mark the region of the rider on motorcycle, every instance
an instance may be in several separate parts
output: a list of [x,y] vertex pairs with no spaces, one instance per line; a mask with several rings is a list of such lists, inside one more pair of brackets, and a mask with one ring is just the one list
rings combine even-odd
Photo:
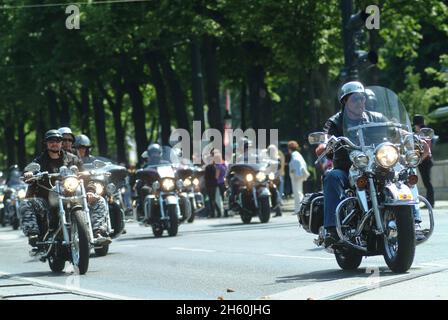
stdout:
[[75,136],[72,131],[69,127],[62,127],[58,129],[59,132],[62,136],[62,148],[67,152],[69,152],[75,154],[73,147],[73,145],[75,141]]
[[76,135],[74,146],[75,150],[76,148],[77,155],[83,162],[84,164],[91,163],[95,160],[95,157],[91,156],[90,154],[91,148],[92,146],[91,141],[88,136],[82,134],[77,136]]
[[[22,204],[20,208],[22,219],[22,229],[24,233],[29,239],[29,244],[34,248],[39,238],[45,232],[46,227],[53,228],[57,225],[57,214],[51,214],[49,217],[50,226],[46,226],[46,217],[50,214],[48,200],[49,191],[43,188],[39,187],[36,183],[32,183],[27,190],[26,200]],[[63,137],[58,130],[53,129],[46,132],[44,138],[46,145],[46,150],[38,157],[31,162],[40,164],[41,171],[47,171],[50,173],[57,173],[62,165],[69,167],[73,165],[77,166],[79,170],[83,170],[83,163],[78,157],[62,149],[62,141]],[[110,242],[110,238],[104,237],[106,205],[104,199],[95,195],[92,191],[87,192],[89,211],[91,212],[95,241],[99,243],[103,243]],[[33,175],[32,171],[24,173],[25,180]],[[50,189],[50,181],[43,184]]]

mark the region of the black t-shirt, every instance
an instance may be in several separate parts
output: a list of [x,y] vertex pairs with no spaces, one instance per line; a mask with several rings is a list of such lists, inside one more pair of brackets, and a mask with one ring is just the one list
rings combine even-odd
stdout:
[[205,183],[206,188],[217,186],[216,172],[216,168],[214,164],[210,164],[205,167],[204,175]]

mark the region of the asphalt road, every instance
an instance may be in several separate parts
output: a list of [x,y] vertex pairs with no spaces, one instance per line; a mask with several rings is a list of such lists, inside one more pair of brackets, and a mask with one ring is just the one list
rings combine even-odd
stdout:
[[[191,224],[182,224],[176,237],[153,238],[151,229],[130,221],[126,227],[128,233],[113,241],[107,256],[98,258],[92,255],[88,272],[82,276],[75,275],[67,262],[64,274],[53,274],[46,264],[29,257],[27,240],[20,231],[13,231],[11,227],[0,228],[0,298],[13,299],[161,299],[165,300],[268,299],[386,299],[425,298],[448,299],[448,282],[439,281],[448,274],[448,202],[436,203],[437,208],[435,212],[436,228],[431,240],[417,247],[413,268],[405,275],[396,275],[390,272],[381,256],[365,258],[357,271],[347,272],[340,270],[333,256],[313,244],[314,235],[308,234],[298,226],[296,216],[292,214],[292,202],[287,200],[283,217],[272,218],[268,224],[261,224],[256,218],[250,225],[243,225],[238,216],[218,219],[197,219]],[[404,295],[403,285],[407,284],[417,286],[418,281],[425,283],[427,294],[420,290],[420,296]]]

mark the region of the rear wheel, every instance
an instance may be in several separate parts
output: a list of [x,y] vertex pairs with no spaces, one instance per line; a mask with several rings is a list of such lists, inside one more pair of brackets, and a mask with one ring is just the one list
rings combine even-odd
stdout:
[[167,229],[169,236],[176,236],[178,232],[179,220],[177,214],[177,209],[175,205],[169,205],[168,207],[167,205],[167,210],[169,218],[169,224]]
[[71,246],[71,252],[72,262],[75,268],[77,268],[80,274],[84,274],[88,271],[90,249],[88,237],[87,226],[84,217],[84,213],[80,210],[76,210],[72,215],[71,228],[70,232]]
[[116,203],[112,203],[110,204],[109,205],[109,213],[111,225],[113,231],[110,236],[114,238],[118,236],[123,232],[125,225],[125,221],[124,212],[122,208],[117,204]]
[[415,231],[414,220],[411,207],[403,206],[402,207],[386,208],[383,219],[385,232],[384,239],[384,257],[387,265],[393,272],[400,273],[406,272],[412,265],[415,253]]
[[190,202],[188,198],[182,197],[180,197],[179,200],[179,205],[182,218],[181,222],[182,221],[188,220],[192,215],[192,207]]
[[269,221],[270,217],[270,207],[269,198],[267,197],[263,197],[259,199],[259,216],[261,223],[266,223]]
[[190,206],[192,209],[191,215],[189,219],[186,221],[189,223],[195,222],[194,221],[196,214],[197,209],[195,210],[193,210],[194,206],[193,205],[193,201],[195,201],[194,199],[190,199]]
[[362,255],[356,253],[351,251],[348,251],[344,252],[335,252],[335,257],[337,262],[341,269],[346,270],[354,270],[358,268],[362,261]]
[[65,266],[65,259],[59,257],[51,256],[50,256],[48,260],[50,269],[54,272],[57,273],[58,273],[62,272]]
[[109,245],[108,244],[106,245],[101,246],[103,247],[95,248],[94,250],[96,255],[99,256],[106,256],[107,254],[109,249]]

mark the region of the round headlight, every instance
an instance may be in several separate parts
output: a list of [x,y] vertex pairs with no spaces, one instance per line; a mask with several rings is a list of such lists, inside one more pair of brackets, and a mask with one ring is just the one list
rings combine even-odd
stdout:
[[375,158],[377,163],[381,166],[385,168],[390,168],[394,166],[398,160],[399,158],[399,154],[397,148],[391,144],[385,143],[379,145],[375,151]]
[[160,183],[158,181],[154,181],[156,182],[153,182],[152,187],[154,190],[158,190],[160,187]]
[[266,178],[266,174],[263,172],[259,172],[256,174],[256,178],[258,182],[261,182],[265,180]]
[[275,179],[275,175],[272,171],[271,173],[269,173],[268,177],[270,180],[274,180]]
[[359,168],[363,168],[367,167],[369,163],[369,159],[367,155],[362,152],[356,151],[355,151],[350,154],[350,157],[355,167]]
[[246,175],[246,181],[248,182],[252,182],[254,178],[252,174],[250,173]]
[[24,189],[20,189],[18,192],[18,198],[20,199],[24,199],[26,196],[26,191]]
[[3,202],[4,198],[4,195],[2,194],[0,194],[0,202]]
[[406,156],[405,156],[407,164],[411,167],[417,167],[420,162],[420,158],[419,153],[418,153],[415,151],[408,151],[407,153],[406,151]]
[[106,188],[107,192],[110,194],[112,194],[116,192],[116,187],[114,183],[109,183]]
[[170,191],[174,190],[175,184],[173,179],[163,179],[162,184],[162,189],[165,191]]
[[199,179],[198,178],[194,178],[193,180],[193,184],[196,186],[200,185],[199,184]]
[[102,195],[104,191],[104,187],[101,183],[97,182],[94,183],[95,189],[95,193],[99,195]]
[[64,189],[68,192],[71,193],[75,192],[78,187],[80,182],[79,181],[77,178],[73,177],[68,177],[64,180],[63,185]]
[[185,187],[187,187],[191,186],[191,182],[192,183],[190,179],[188,178],[186,178],[183,182]]

